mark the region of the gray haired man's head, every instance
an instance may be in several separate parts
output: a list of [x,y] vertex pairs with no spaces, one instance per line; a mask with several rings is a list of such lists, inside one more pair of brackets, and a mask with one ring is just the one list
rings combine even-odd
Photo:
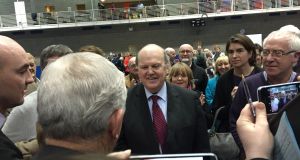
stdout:
[[123,116],[126,97],[126,92],[124,76],[114,65],[102,56],[88,52],[80,52],[67,55],[60,58],[46,67],[43,72],[38,90],[38,120],[42,128],[46,138],[61,140],[76,141],[83,140],[93,140],[105,137],[107,137],[109,131],[115,131],[112,139],[117,138],[120,130],[120,124],[118,124],[118,128],[111,128],[111,119],[117,111],[122,110],[122,118]]

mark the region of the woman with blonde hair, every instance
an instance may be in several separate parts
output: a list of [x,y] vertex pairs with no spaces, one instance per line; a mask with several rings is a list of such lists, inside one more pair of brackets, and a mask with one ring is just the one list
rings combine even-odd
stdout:
[[230,68],[229,60],[227,56],[221,56],[219,57],[218,57],[215,63],[215,76],[209,80],[205,91],[206,98],[206,102],[210,107],[213,103],[213,101],[215,94],[216,85],[219,78],[219,77],[229,70]]

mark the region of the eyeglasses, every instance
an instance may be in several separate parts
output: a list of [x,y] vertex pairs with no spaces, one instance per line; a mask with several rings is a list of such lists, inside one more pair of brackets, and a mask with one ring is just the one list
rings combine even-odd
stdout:
[[190,50],[183,50],[179,51],[179,53],[192,53],[192,51]]
[[298,51],[293,51],[285,52],[282,50],[273,50],[265,49],[262,51],[262,55],[265,57],[267,57],[270,53],[272,57],[279,57],[290,54]]

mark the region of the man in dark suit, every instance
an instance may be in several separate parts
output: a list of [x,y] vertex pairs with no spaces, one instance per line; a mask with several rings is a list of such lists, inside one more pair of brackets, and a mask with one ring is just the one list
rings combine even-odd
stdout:
[[280,92],[280,95],[278,107],[280,109],[285,105],[287,105],[285,104],[289,101],[287,101],[287,97],[285,93],[285,91],[281,91],[283,92]]
[[121,133],[115,150],[120,150],[131,149],[133,154],[164,154],[206,152],[210,151],[206,125],[206,121],[204,117],[203,112],[199,105],[198,97],[196,92],[190,91],[170,84],[165,81],[167,70],[167,58],[162,47],[154,44],[149,44],[142,48],[139,52],[137,57],[138,73],[140,80],[142,83],[129,90],[126,102],[126,111],[124,117]]
[[[29,60],[25,51],[17,42],[8,37],[0,36],[0,89],[1,87],[0,94],[0,129],[5,121],[5,114],[7,111],[7,109],[20,105],[24,102],[24,98],[27,87],[27,85],[34,81],[29,70]],[[16,146],[4,135],[2,131],[0,131],[0,159],[7,160],[23,159],[22,153],[18,150]]]
[[205,70],[201,67],[197,65],[193,62],[193,51],[194,51],[193,47],[189,44],[184,44],[180,46],[179,51],[179,55],[180,61],[186,63],[191,69],[192,70],[195,83],[195,91],[205,93],[205,91],[208,81],[208,77]]

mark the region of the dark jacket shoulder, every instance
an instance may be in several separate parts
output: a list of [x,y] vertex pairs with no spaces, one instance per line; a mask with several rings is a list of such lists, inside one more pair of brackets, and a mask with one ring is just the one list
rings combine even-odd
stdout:
[[9,138],[5,136],[3,132],[0,129],[0,159],[6,160],[10,160],[23,159],[22,153],[20,151],[14,144],[13,142],[9,140]]

